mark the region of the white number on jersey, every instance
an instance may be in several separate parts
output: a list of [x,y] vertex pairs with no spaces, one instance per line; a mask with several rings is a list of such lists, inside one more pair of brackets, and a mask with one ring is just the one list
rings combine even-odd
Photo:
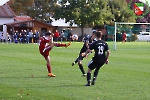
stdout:
[[98,54],[99,55],[103,55],[104,51],[103,53],[104,49],[104,47],[103,46],[99,46],[98,49],[99,49]]

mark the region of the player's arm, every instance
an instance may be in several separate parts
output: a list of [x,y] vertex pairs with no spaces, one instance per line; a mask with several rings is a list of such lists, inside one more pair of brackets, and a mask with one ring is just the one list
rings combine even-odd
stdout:
[[85,44],[88,49],[89,47],[89,41],[85,41],[87,42]]
[[106,52],[106,62],[104,63],[108,64],[109,60],[108,60],[110,53],[110,51],[108,49]]
[[87,49],[85,53],[82,53],[82,57],[86,56],[86,58],[89,56],[87,55],[93,51],[89,49]]

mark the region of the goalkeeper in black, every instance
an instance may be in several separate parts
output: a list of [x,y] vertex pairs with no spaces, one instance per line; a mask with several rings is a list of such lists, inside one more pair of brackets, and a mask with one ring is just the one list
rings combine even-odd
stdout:
[[84,77],[85,75],[86,77],[86,74],[83,67],[82,62],[82,61],[85,56],[82,57],[82,53],[85,53],[87,49],[88,49],[90,44],[92,44],[93,41],[97,41],[95,39],[95,32],[97,31],[93,31],[92,35],[91,36],[87,36],[85,37],[83,46],[80,51],[78,58],[72,63],[72,67],[73,66],[77,63],[78,63],[79,68],[81,71]]
[[[95,83],[95,81],[98,75],[100,69],[105,63],[108,64],[108,58],[110,53],[108,45],[105,41],[101,40],[102,34],[102,32],[100,31],[96,32],[95,34],[97,41],[93,42],[90,46],[88,50],[87,50],[85,54],[82,54],[82,56],[88,56],[88,54],[90,51],[91,53],[93,49],[95,53],[94,56],[90,62],[88,66],[87,77],[87,82],[86,86],[90,86],[91,84],[94,85]],[[94,71],[92,82],[91,81],[91,73],[93,69]]]

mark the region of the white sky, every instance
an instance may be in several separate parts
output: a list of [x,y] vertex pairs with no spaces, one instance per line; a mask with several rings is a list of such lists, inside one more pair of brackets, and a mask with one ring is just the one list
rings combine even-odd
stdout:
[[0,5],[2,5],[6,3],[6,2],[10,0],[0,0]]

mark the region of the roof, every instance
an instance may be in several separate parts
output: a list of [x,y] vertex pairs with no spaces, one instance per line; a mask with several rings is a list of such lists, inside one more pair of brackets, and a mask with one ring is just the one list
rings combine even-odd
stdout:
[[70,25],[70,23],[65,23],[65,20],[61,19],[57,20],[52,19],[52,23],[50,23],[54,26],[62,27],[78,27],[76,26],[78,25],[74,24],[71,26]]
[[10,23],[4,23],[7,25],[13,26],[19,24],[27,23],[30,22],[34,22],[44,25],[48,27],[54,27],[51,25],[47,24],[40,21],[38,21],[33,19],[31,20],[18,21]]
[[13,19],[15,19],[15,21],[21,21],[32,20],[32,18],[28,16],[17,16]]
[[16,16],[14,12],[12,10],[7,3],[5,5],[4,3],[1,7],[0,5],[0,17],[4,17],[8,18],[15,17]]

